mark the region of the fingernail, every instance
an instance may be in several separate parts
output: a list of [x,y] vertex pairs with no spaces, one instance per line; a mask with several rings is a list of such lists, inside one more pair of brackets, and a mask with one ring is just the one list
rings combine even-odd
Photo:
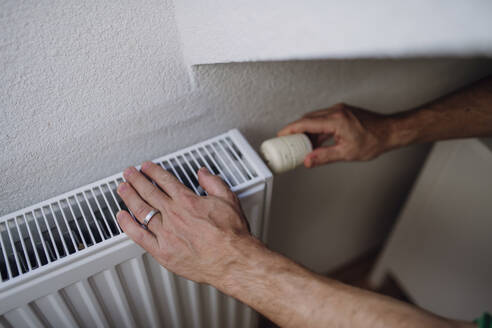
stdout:
[[201,167],[199,170],[201,173],[206,174],[210,174],[209,170],[205,167]]
[[146,169],[150,168],[151,164],[151,162],[149,161],[145,161],[147,162],[142,163],[141,168],[145,170]]
[[133,167],[129,167],[126,169],[125,170],[123,174],[125,178],[129,177],[130,176],[135,172],[136,172],[136,171],[135,167],[131,166]]
[[122,217],[122,211],[118,211],[116,215],[116,216],[119,221]]
[[118,194],[119,193],[124,192],[127,188],[126,183],[120,183],[117,189]]

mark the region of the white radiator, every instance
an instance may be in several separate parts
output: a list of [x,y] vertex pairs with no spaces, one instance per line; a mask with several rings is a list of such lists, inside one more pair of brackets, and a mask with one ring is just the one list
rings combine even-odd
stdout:
[[[115,219],[116,211],[126,208],[116,192],[116,187],[123,179],[120,173],[0,218],[0,270],[1,274],[0,293],[0,327],[253,327],[257,325],[257,313],[243,304],[222,294],[210,286],[197,284],[175,275],[163,268],[121,231]],[[238,130],[232,130],[217,137],[155,160],[198,194],[204,193],[197,181],[196,171],[202,166],[207,166],[210,171],[220,175],[238,195],[254,235],[263,239],[266,234],[273,176]]]

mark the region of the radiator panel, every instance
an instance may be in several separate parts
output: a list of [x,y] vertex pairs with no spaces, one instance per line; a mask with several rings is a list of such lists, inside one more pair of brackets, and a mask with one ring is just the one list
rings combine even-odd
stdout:
[[[13,327],[178,327],[252,327],[256,325],[257,314],[247,306],[221,293],[211,286],[197,284],[172,274],[155,262],[147,253],[120,264],[114,268],[108,269],[37,299],[21,307],[17,307],[3,314],[4,319]],[[149,274],[139,277],[140,281],[127,281],[140,275],[143,270],[149,270]],[[156,286],[155,289],[138,290],[138,286]]]
[[[2,276],[0,287],[0,327],[232,327],[254,327],[257,320],[257,314],[245,305],[219,292],[213,287],[194,283],[167,271],[122,232],[115,218],[116,211],[126,208],[114,190],[123,179],[120,173],[0,218],[0,269]],[[272,175],[236,129],[225,134],[158,159],[154,161],[172,173],[189,188],[201,195],[206,194],[198,184],[196,173],[199,167],[205,166],[212,172],[221,176],[239,197],[254,235],[261,237],[265,230],[271,192]]]

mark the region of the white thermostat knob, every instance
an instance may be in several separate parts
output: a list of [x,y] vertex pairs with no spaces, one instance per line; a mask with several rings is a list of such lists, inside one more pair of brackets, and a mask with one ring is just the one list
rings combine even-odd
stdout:
[[260,148],[261,153],[268,166],[271,168],[274,173],[281,173],[295,168],[303,163],[305,156],[313,150],[312,145],[308,137],[304,134],[295,134],[269,139],[263,142]]

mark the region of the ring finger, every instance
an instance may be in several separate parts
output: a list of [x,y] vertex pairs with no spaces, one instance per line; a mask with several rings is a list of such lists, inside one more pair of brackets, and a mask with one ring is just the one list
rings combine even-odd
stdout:
[[[123,200],[127,206],[132,212],[140,223],[142,223],[147,215],[154,209],[144,201],[130,184],[126,182],[122,182],[118,187],[117,191],[120,196]],[[148,228],[152,231],[162,222],[162,216],[159,212],[152,217],[148,224]]]

